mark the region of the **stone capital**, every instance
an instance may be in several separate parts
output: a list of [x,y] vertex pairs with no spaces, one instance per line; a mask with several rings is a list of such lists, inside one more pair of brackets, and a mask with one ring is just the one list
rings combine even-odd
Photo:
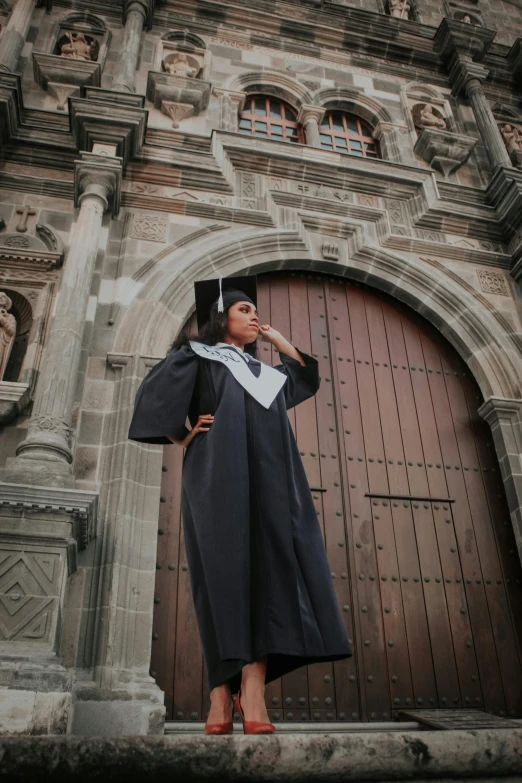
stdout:
[[84,152],[80,160],[75,161],[75,206],[80,206],[83,200],[88,196],[97,198],[101,204],[104,212],[110,208],[112,216],[117,215],[119,210],[122,174],[122,159],[117,157],[112,158],[91,153]]
[[237,105],[238,111],[242,111],[244,103],[247,93],[243,91],[228,90],[223,88],[214,87],[212,91],[215,96],[222,99],[225,97],[232,103]]
[[458,96],[461,92],[465,94],[469,97],[471,91],[482,88],[482,86],[489,73],[485,67],[472,61],[468,58],[458,55],[452,62],[449,71],[449,82],[454,96]]
[[300,108],[298,115],[297,121],[304,125],[311,120],[315,120],[319,124],[322,120],[326,111],[325,107],[319,107],[312,105],[303,104]]
[[464,56],[476,62],[482,61],[490,47],[496,35],[496,31],[476,25],[471,25],[452,19],[444,18],[436,32],[433,41],[434,51],[440,55],[447,67],[456,56]]
[[503,419],[507,419],[512,423],[520,423],[522,420],[522,399],[496,397],[492,396],[486,400],[478,410],[479,415],[491,426]]
[[148,29],[151,29],[153,21],[154,10],[155,4],[155,0],[123,0],[123,23],[125,24],[130,13],[134,11],[140,13]]

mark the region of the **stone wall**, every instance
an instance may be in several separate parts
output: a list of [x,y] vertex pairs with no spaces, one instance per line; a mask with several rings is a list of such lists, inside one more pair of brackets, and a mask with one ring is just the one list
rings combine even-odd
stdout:
[[[210,4],[190,0],[156,9],[147,0],[125,5],[124,23],[115,8],[98,4],[95,12],[60,5],[48,10],[18,0],[19,15],[0,43],[0,290],[18,293],[32,319],[22,374],[12,386],[0,385],[4,419],[0,449],[0,591],[11,607],[15,569],[28,568],[53,606],[40,626],[13,603],[13,613],[0,618],[0,655],[6,656],[0,686],[9,690],[0,730],[11,730],[13,704],[23,712],[15,731],[36,732],[37,692],[48,692],[46,719],[38,723],[40,733],[154,733],[162,730],[162,695],[149,674],[161,449],[128,442],[126,437],[136,388],[193,311],[193,281],[200,278],[281,269],[313,270],[364,281],[407,303],[438,327],[465,359],[487,398],[482,413],[492,426],[519,548],[522,555],[520,404],[522,183],[519,155],[505,144],[498,124],[521,125],[522,22],[518,5],[415,0],[410,20],[389,17],[384,2],[245,2]],[[249,94],[262,93],[288,102],[306,131],[306,144],[288,144],[238,133],[238,115]],[[334,108],[356,114],[371,126],[382,156],[374,160],[321,149],[318,126],[325,111]],[[55,47],[77,43],[81,33],[93,48],[95,59],[62,58]],[[444,130],[418,126],[418,111],[428,103],[444,121]],[[189,52],[186,77],[166,72],[180,52]],[[452,15],[469,6],[484,26],[455,21]],[[40,570],[54,558],[59,564],[47,593]],[[42,599],[35,586],[30,601]]]

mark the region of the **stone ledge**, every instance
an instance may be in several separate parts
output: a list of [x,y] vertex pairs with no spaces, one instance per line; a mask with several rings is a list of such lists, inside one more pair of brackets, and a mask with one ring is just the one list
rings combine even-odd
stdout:
[[181,781],[294,781],[307,781],[317,783],[337,781],[437,781],[522,780],[522,729],[460,731],[333,734],[309,736],[295,735],[245,736],[237,732],[235,736],[211,737],[127,737],[111,738],[12,737],[0,740],[0,777],[12,783],[53,783],[57,781],[80,781],[109,780],[113,783]]

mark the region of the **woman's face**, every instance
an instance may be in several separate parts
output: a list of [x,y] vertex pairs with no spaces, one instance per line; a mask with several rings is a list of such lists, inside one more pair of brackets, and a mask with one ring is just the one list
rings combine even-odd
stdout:
[[244,301],[232,304],[228,309],[227,313],[228,317],[227,326],[227,337],[239,342],[244,345],[252,342],[257,338],[259,327],[259,317],[255,307],[252,303]]

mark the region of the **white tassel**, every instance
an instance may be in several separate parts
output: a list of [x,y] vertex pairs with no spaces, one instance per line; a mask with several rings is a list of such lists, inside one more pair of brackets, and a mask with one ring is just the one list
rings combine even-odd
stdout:
[[223,296],[222,291],[222,277],[219,277],[219,288],[220,294],[219,294],[217,310],[220,313],[224,312]]

